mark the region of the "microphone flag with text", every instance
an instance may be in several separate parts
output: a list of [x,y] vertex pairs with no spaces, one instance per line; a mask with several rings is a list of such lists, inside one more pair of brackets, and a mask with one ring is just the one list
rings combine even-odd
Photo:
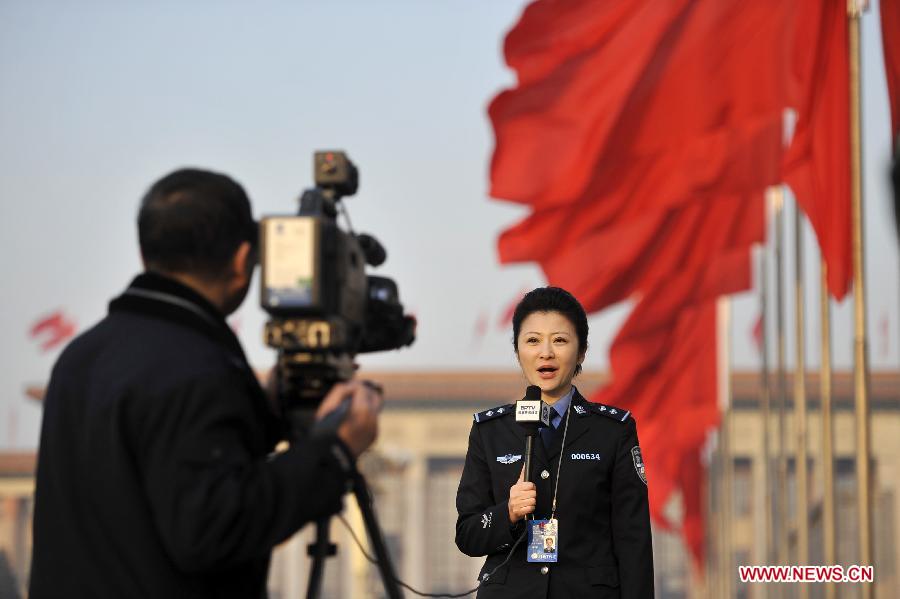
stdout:
[[550,407],[541,400],[541,388],[535,385],[530,385],[526,390],[525,397],[516,402],[515,418],[517,423],[524,429],[526,436],[524,470],[523,481],[531,482],[531,464],[533,452],[533,441],[540,427],[550,426]]

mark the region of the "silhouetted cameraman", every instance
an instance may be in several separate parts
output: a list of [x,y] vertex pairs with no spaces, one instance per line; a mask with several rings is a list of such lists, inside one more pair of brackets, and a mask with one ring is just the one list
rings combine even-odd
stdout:
[[354,459],[375,441],[381,396],[359,381],[336,385],[319,407],[319,417],[335,408],[344,396],[353,395],[349,413],[334,436],[296,443],[284,453],[270,454],[284,432],[225,318],[244,301],[256,262],[257,227],[244,189],[225,175],[188,168],[167,175],[152,186],[142,201],[138,222],[141,252],[146,270],[109,304],[109,315],[69,345],[55,364],[45,400],[36,485],[30,597],[264,597],[270,551],[309,521],[339,512]]

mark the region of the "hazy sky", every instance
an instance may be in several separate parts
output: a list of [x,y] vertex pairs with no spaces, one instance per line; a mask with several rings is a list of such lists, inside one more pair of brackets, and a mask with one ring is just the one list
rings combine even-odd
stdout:
[[[376,369],[493,369],[514,367],[507,328],[497,325],[506,306],[519,292],[544,283],[539,270],[530,266],[499,267],[494,244],[498,232],[525,214],[523,208],[487,199],[487,172],[493,137],[485,111],[490,98],[513,81],[500,56],[501,40],[526,3],[522,0],[267,2],[67,2],[0,0],[0,173],[3,300],[0,354],[0,445],[35,446],[41,408],[23,397],[26,385],[45,383],[59,350],[44,352],[28,330],[39,319],[60,309],[83,330],[103,316],[108,303],[139,269],[135,222],[138,199],[153,180],[176,167],[192,165],[226,172],[245,185],[257,215],[293,213],[297,195],[311,183],[311,153],[320,148],[345,148],[361,170],[361,192],[347,202],[355,229],[375,234],[388,249],[388,262],[376,272],[396,278],[405,305],[419,317],[419,339],[411,349],[359,358],[364,367]],[[897,248],[888,208],[885,174],[889,158],[889,123],[876,5],[864,18],[867,226],[867,263],[872,362],[876,368],[896,368],[900,362]],[[743,369],[758,363],[749,332],[759,311],[755,294],[747,293],[735,299],[733,361]],[[253,364],[269,366],[273,355],[261,342],[263,319],[255,290],[233,319]],[[607,346],[629,306],[621,306],[593,319],[588,369],[605,369]],[[850,302],[835,311],[835,358],[838,368],[851,365]],[[817,290],[815,245],[808,236],[809,289]],[[815,310],[809,314],[811,363],[818,363]],[[807,298],[813,311],[818,297]],[[480,322],[488,333],[476,335]]]

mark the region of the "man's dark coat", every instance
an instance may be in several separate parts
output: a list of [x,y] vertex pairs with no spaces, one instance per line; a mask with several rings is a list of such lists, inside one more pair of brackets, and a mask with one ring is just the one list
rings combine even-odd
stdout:
[[264,597],[270,551],[305,523],[339,511],[347,479],[336,451],[344,451],[335,438],[300,443],[276,457],[268,457],[279,437],[279,429],[238,341],[220,313],[200,295],[173,280],[150,274],[139,275],[123,295],[111,302],[108,316],[69,345],[55,364],[45,400],[37,473],[30,598],[53,597],[179,598],[184,597]]

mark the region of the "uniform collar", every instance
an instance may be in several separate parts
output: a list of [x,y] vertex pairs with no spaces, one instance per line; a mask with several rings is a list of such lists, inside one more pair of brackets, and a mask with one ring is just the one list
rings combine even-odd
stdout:
[[[587,402],[584,398],[573,385],[572,393],[566,399],[567,403],[574,408],[575,413],[563,418],[560,423],[558,431],[562,432],[562,427],[566,426],[565,421],[568,420],[568,428],[565,441],[566,447],[570,447],[578,439],[590,429],[590,419],[582,417],[588,414],[588,410],[585,407]],[[549,463],[556,459],[561,449],[562,434],[557,434],[554,442],[551,446],[544,454]],[[543,445],[539,444],[538,452],[543,450]],[[563,400],[561,399],[554,405],[557,405]]]
[[567,409],[568,409],[574,395],[577,391],[576,387],[573,384],[569,392],[552,405],[552,406],[560,416],[565,415]]

